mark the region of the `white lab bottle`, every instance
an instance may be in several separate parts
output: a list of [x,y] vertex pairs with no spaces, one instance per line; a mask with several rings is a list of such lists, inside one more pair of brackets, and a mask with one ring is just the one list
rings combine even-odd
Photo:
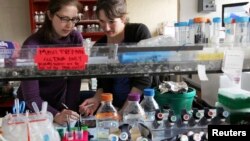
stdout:
[[141,123],[144,122],[145,118],[145,114],[144,111],[139,103],[140,99],[140,94],[136,93],[132,93],[128,95],[128,104],[125,108],[123,114],[123,119],[124,123],[127,123],[131,125],[132,127],[137,126],[137,125],[140,121]]
[[185,45],[187,41],[188,29],[188,23],[186,22],[179,22],[178,25],[179,29],[178,27],[179,33],[179,44],[181,45]]
[[232,18],[228,17],[229,18],[224,18],[225,35],[225,39],[224,42],[230,44],[232,44],[234,41],[235,27],[235,22],[234,24]]
[[188,31],[188,43],[190,44],[194,44],[194,34],[195,30],[194,23],[193,19],[190,19],[188,23],[189,30]]
[[248,36],[247,30],[248,32],[247,25],[248,27],[249,18],[247,17],[237,17],[236,20],[235,35],[235,47],[246,47],[247,39],[247,34]]
[[174,24],[175,28],[175,40],[178,45],[179,43],[179,28],[178,23],[176,23]]
[[153,89],[144,89],[144,97],[141,103],[140,104],[142,107],[145,113],[146,120],[144,121],[154,121],[155,117],[155,114],[158,109],[159,111],[159,106],[157,102],[156,102],[154,98],[155,92],[155,90]]
[[213,45],[218,46],[220,41],[220,32],[221,22],[221,18],[220,17],[216,17],[214,18],[213,19],[213,29],[212,40],[211,40],[213,44]]

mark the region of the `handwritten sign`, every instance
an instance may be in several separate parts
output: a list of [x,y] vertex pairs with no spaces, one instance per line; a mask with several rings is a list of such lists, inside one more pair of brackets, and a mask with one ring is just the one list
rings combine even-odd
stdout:
[[37,51],[36,55],[34,59],[37,64],[38,70],[84,70],[85,68],[85,64],[86,64],[88,60],[88,56],[85,53],[85,51],[83,47],[69,47],[65,48],[65,47],[60,48],[56,47],[56,48],[51,47],[49,48],[38,48]]

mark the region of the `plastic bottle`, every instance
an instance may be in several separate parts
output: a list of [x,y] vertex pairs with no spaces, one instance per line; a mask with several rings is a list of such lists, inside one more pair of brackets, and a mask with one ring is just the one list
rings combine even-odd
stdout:
[[218,45],[220,40],[220,33],[221,19],[220,17],[216,17],[214,18],[213,19],[213,30],[212,43]]
[[208,18],[206,18],[205,27],[205,39],[204,43],[210,43],[211,37],[211,20]]
[[194,37],[195,31],[194,20],[192,19],[190,19],[188,23],[189,28],[188,33],[188,43],[190,44],[194,44]]
[[188,23],[186,22],[180,22],[178,23],[179,31],[179,44],[182,45],[186,44],[187,40],[188,28]]
[[128,95],[128,104],[124,110],[123,115],[123,120],[124,122],[130,124],[133,128],[133,126],[137,126],[138,122],[144,122],[145,118],[145,114],[144,111],[139,103],[140,99],[140,94],[136,93],[132,93]]
[[111,93],[105,93],[101,94],[101,105],[97,111],[96,115],[97,129],[97,138],[100,139],[107,139],[110,133],[110,129],[111,130],[115,128],[118,128],[119,125],[118,120],[119,119],[117,111],[113,105],[112,104],[113,97]]
[[248,44],[250,44],[250,18],[249,16],[248,29]]
[[247,26],[249,19],[248,17],[237,17],[236,20],[235,35],[235,46],[238,47],[245,47],[245,46],[247,42],[247,30],[248,32]]
[[175,40],[178,45],[179,43],[179,27],[178,23],[176,23],[174,24],[175,28]]
[[224,18],[224,23],[225,27],[224,25],[225,29],[225,38],[224,42],[226,43],[230,43],[230,44],[234,42],[234,37],[235,29],[234,31],[235,26],[235,22],[234,24],[232,18],[228,17],[229,18]]
[[40,10],[39,18],[39,22],[43,23],[45,20],[45,14],[41,11]]
[[39,14],[36,10],[35,13],[34,19],[37,24],[39,21]]
[[206,19],[202,17],[196,17],[195,19],[194,17],[195,29],[195,44],[200,44],[205,43],[205,25]]
[[155,90],[153,89],[144,89],[144,98],[141,103],[140,103],[142,107],[144,110],[146,116],[144,117],[146,117],[146,121],[154,121],[155,117],[155,114],[158,109],[159,111],[159,106],[157,102],[156,102],[154,98],[155,92]]

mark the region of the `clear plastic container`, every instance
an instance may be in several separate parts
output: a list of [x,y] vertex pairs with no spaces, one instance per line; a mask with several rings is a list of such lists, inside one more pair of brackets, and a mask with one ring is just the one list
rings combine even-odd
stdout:
[[179,27],[178,23],[176,23],[174,24],[175,28],[175,39],[176,43],[179,43]]
[[144,89],[144,98],[140,104],[144,110],[146,119],[145,121],[151,121],[155,120],[155,114],[158,109],[159,111],[159,106],[157,102],[156,102],[154,98],[155,94],[155,90],[153,89]]
[[240,17],[236,18],[235,36],[235,46],[238,47],[245,47],[247,42],[247,38],[248,32],[247,34],[248,29],[247,29],[249,18],[247,17]]
[[206,18],[205,29],[205,39],[204,43],[209,43],[211,39],[211,26],[212,24],[210,19],[208,18]]
[[140,122],[144,122],[145,118],[145,114],[144,111],[139,103],[140,99],[140,94],[136,93],[132,93],[128,95],[128,104],[125,109],[123,113],[123,119],[124,123],[127,123],[131,125],[132,127],[137,126],[138,123]]
[[188,43],[190,44],[194,44],[194,39],[195,31],[194,20],[192,19],[190,19],[188,23],[189,30],[188,31]]
[[97,111],[96,116],[96,120],[97,134],[97,138],[100,139],[107,139],[110,133],[110,131],[117,129],[119,125],[119,121],[118,123],[119,117],[117,111],[113,105],[112,104],[113,97],[111,93],[105,93],[101,94],[101,105]]
[[212,40],[211,40],[213,44],[214,44],[218,45],[220,40],[220,32],[221,22],[221,18],[220,17],[216,17],[214,18],[213,19],[213,33]]
[[227,43],[233,43],[234,41],[235,26],[235,23],[234,23],[232,18],[228,17],[229,18],[224,18],[224,23],[225,27],[224,25],[225,29],[225,38],[224,42]]
[[206,43],[205,31],[205,27],[206,19],[202,17],[196,17],[195,19],[194,17],[195,29],[195,43],[197,44],[201,44]]
[[179,29],[178,27],[179,33],[179,45],[183,45],[187,43],[188,28],[188,23],[186,22],[179,22],[178,25]]
[[250,18],[249,16],[248,29],[248,44],[250,44]]

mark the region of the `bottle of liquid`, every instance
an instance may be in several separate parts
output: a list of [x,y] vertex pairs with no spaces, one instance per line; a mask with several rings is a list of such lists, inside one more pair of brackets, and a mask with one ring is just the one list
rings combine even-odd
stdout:
[[216,46],[219,45],[220,36],[220,32],[221,18],[220,17],[216,17],[214,18],[213,19],[213,30],[212,43],[216,45]]
[[235,46],[238,47],[246,47],[247,39],[247,26],[249,19],[248,17],[237,17],[236,20],[235,35]]
[[119,119],[117,111],[113,105],[112,104],[113,97],[111,93],[104,93],[102,94],[101,95],[101,105],[97,111],[96,116],[96,120],[97,134],[97,138],[100,139],[108,139],[109,135],[111,130],[115,130],[117,127],[117,130],[119,125],[118,121]]
[[233,43],[234,41],[234,34],[235,30],[234,32],[235,22],[234,24],[232,18],[228,17],[229,18],[224,18],[225,30],[225,38],[224,42],[229,44],[229,45]]
[[188,28],[188,23],[186,22],[180,22],[178,23],[179,31],[179,44],[182,45],[186,44],[187,40]]
[[195,44],[202,44],[206,43],[205,28],[206,18],[202,17],[196,17],[195,19],[194,17],[195,29]]
[[195,28],[193,19],[190,19],[188,23],[189,30],[188,31],[188,43],[190,44],[194,44],[194,36]]
[[145,116],[145,114],[140,104],[139,105],[140,98],[140,94],[136,93],[132,93],[128,95],[128,104],[124,110],[123,115],[123,121],[126,123],[130,124],[132,127],[137,126],[138,122],[144,122]]
[[157,102],[156,102],[154,98],[155,92],[155,90],[153,89],[144,89],[144,98],[141,103],[140,103],[142,107],[144,110],[146,116],[144,117],[146,117],[146,121],[154,121],[155,119],[155,114],[158,109],[159,111],[159,106]]

